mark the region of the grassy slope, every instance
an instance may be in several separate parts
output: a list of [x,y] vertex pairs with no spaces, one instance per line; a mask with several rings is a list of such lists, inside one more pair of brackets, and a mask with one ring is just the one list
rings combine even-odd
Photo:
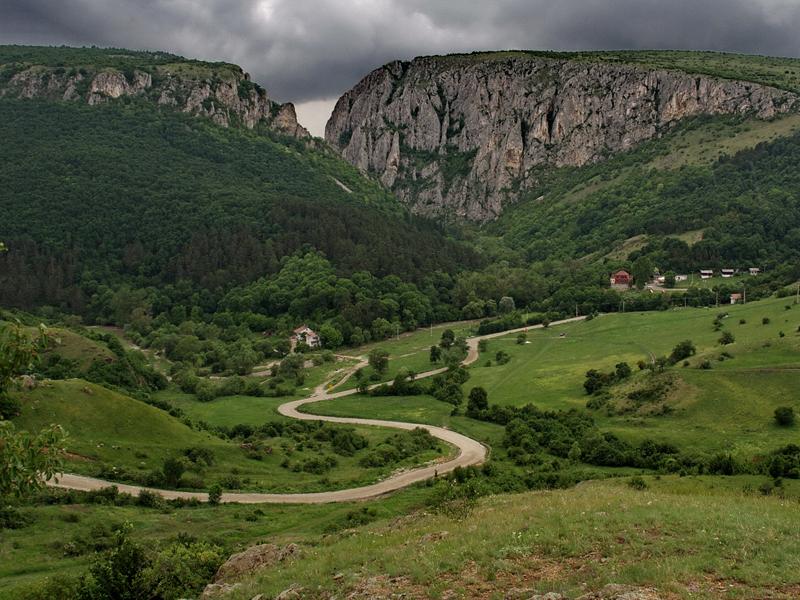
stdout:
[[[704,451],[731,450],[747,456],[795,441],[797,432],[773,426],[772,413],[777,406],[789,405],[800,411],[796,390],[800,388],[800,305],[787,310],[792,298],[768,300],[714,309],[679,309],[667,312],[604,315],[592,321],[572,324],[546,330],[530,330],[527,345],[517,345],[515,334],[489,341],[487,352],[470,369],[471,377],[464,386],[465,394],[475,385],[488,389],[490,403],[520,406],[531,402],[544,409],[584,408],[588,398],[583,388],[585,372],[592,368],[609,372],[617,362],[626,361],[634,367],[639,360],[668,354],[677,343],[688,338],[698,347],[698,355],[692,359],[690,368],[674,367],[680,380],[668,403],[675,409],[671,415],[646,418],[638,414],[608,417],[602,412],[593,413],[602,428],[612,430],[633,441],[648,437],[671,440],[683,448]],[[503,433],[466,417],[450,417],[451,406],[426,396],[378,398],[354,396],[316,404],[308,410],[318,414],[399,419],[449,426],[495,446]],[[411,334],[393,353],[400,356],[418,344],[417,361],[427,356],[428,332],[421,331]],[[729,312],[723,327],[737,337],[735,343],[723,349],[718,343],[721,332],[714,331],[712,321],[720,312]],[[485,366],[500,349],[513,357],[507,365]],[[706,357],[713,362],[711,371],[695,368]],[[735,359],[718,362],[722,350],[730,352]],[[762,325],[763,316],[771,319],[769,325]],[[395,341],[383,344],[390,352]],[[642,379],[645,375],[636,373],[634,379]]]
[[[381,382],[391,380],[401,370],[406,369],[418,373],[441,367],[441,364],[431,364],[429,357],[430,346],[439,344],[443,330],[449,329],[454,332],[456,336],[463,337],[472,335],[476,321],[461,321],[438,325],[428,328],[424,327],[412,332],[402,334],[398,337],[372,343],[347,351],[350,356],[367,356],[372,349],[381,349],[389,353],[389,366],[387,372],[380,377]],[[351,378],[334,388],[338,390],[351,389],[356,387],[355,378]],[[364,367],[364,373],[369,378],[374,372],[371,367]]]
[[[154,542],[171,541],[183,534],[210,541],[234,552],[256,543],[315,542],[322,534],[348,526],[348,515],[363,510],[364,503],[287,506],[276,505],[250,506],[225,505],[175,510],[167,510],[91,505],[39,506],[23,510],[36,519],[33,524],[20,530],[4,530],[0,536],[0,598],[11,600],[18,597],[18,590],[46,576],[80,573],[94,558],[92,551],[77,557],[64,556],[64,545],[78,538],[94,538],[97,527],[111,530],[127,521],[133,524],[133,537]],[[427,487],[413,487],[379,502],[371,502],[369,520],[389,518],[419,508],[427,493]]]
[[[279,466],[287,455],[293,462],[318,455],[316,451],[306,449],[289,452],[283,446],[294,447],[296,443],[289,439],[273,438],[269,442],[274,451],[259,460],[249,459],[238,445],[192,429],[162,411],[135,400],[81,380],[47,382],[38,388],[23,395],[23,414],[14,421],[19,429],[37,430],[52,422],[61,424],[69,434],[68,449],[73,455],[69,462],[69,470],[94,476],[102,464],[121,468],[134,473],[159,469],[167,457],[179,455],[186,448],[202,446],[214,451],[214,465],[193,471],[208,485],[233,471],[242,479],[243,488],[264,491],[287,492],[313,491],[352,487],[374,481],[397,468],[366,469],[359,466],[358,461],[368,450],[361,450],[351,457],[334,455],[339,466],[324,475],[291,471]],[[274,413],[274,407],[281,401],[239,397],[233,397],[244,405],[253,404],[264,411],[258,423],[287,419]],[[367,438],[373,447],[391,435],[391,431],[379,428],[362,427],[356,430]],[[435,457],[436,453],[428,453],[416,458],[423,462]]]
[[[800,305],[786,310],[792,299],[771,299],[759,302],[713,309],[680,309],[667,312],[604,315],[592,321],[528,333],[528,344],[518,345],[514,336],[491,340],[487,354],[471,370],[471,377],[465,388],[481,385],[488,390],[490,402],[520,406],[531,402],[544,409],[562,409],[585,406],[587,398],[582,387],[586,370],[594,368],[609,372],[620,360],[635,365],[638,360],[668,354],[677,342],[690,338],[698,348],[698,356],[692,359],[690,369],[674,368],[685,384],[671,402],[676,410],[670,415],[647,419],[631,416],[606,417],[596,412],[601,426],[624,434],[630,438],[654,437],[673,440],[685,447],[703,450],[765,450],[796,440],[796,432],[772,426],[772,413],[777,406],[790,405],[800,410],[795,390],[800,389],[800,338],[796,332],[800,321]],[[724,321],[724,329],[733,332],[737,342],[724,348],[735,358],[724,362],[716,361],[723,349],[716,343],[722,333],[713,331],[712,322],[717,313],[725,311],[731,315]],[[484,366],[500,348],[513,357],[507,365]],[[713,370],[701,371],[695,367],[704,358],[712,359]],[[770,317],[771,324],[762,326],[761,317]],[[787,334],[785,338],[778,337],[781,330]]]
[[514,587],[528,590],[527,598],[535,592],[559,591],[573,597],[613,582],[655,587],[675,597],[764,597],[768,590],[780,597],[797,597],[800,561],[796,522],[800,514],[797,502],[742,494],[742,488],[751,485],[749,478],[731,478],[720,486],[711,480],[666,478],[650,482],[654,489],[636,492],[619,481],[592,482],[571,490],[483,498],[474,514],[461,523],[431,514],[368,527],[350,535],[333,537],[307,551],[302,560],[255,574],[232,598],[251,598],[256,592],[271,596],[297,582],[314,597],[360,589],[367,597],[382,587],[414,597],[443,597],[447,589],[454,598],[495,598]]

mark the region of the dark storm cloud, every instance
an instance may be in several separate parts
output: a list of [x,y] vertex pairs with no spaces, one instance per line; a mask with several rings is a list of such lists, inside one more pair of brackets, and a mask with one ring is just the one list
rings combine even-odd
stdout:
[[795,0],[505,0],[494,1],[426,0],[0,0],[0,43],[89,44],[166,50],[193,57],[234,62],[242,65],[276,97],[300,102],[337,96],[373,68],[394,58],[409,58],[417,55],[481,49],[518,48],[556,49],[665,48],[709,49],[797,56],[800,52],[800,4]]

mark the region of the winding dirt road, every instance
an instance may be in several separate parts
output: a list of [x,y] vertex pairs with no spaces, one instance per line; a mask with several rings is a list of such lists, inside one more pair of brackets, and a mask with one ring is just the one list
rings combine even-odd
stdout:
[[[279,413],[290,418],[357,425],[386,427],[403,430],[424,429],[437,438],[458,448],[458,455],[445,462],[420,467],[397,473],[377,483],[361,487],[334,491],[290,494],[247,492],[231,492],[222,494],[222,502],[231,502],[247,504],[266,503],[297,504],[310,504],[364,500],[382,496],[413,484],[451,471],[456,468],[481,464],[487,458],[487,448],[478,441],[443,427],[397,421],[316,415],[298,410],[303,406],[317,402],[339,398],[357,393],[355,389],[332,392],[326,391],[327,382],[317,387],[312,395],[306,398],[285,403],[278,407]],[[205,502],[208,498],[207,493],[166,490],[117,483],[89,477],[65,473],[46,483],[53,487],[89,491],[115,486],[123,493],[137,495],[144,489],[158,494],[167,499],[195,499]],[[462,364],[466,366],[475,362],[479,357],[478,344],[480,340],[496,338],[543,327],[535,325],[486,335],[468,338],[468,354]],[[417,379],[429,377],[445,372],[445,367],[418,374]],[[575,317],[550,324],[553,326],[583,320],[585,317]],[[365,363],[361,363],[349,368],[343,381]]]

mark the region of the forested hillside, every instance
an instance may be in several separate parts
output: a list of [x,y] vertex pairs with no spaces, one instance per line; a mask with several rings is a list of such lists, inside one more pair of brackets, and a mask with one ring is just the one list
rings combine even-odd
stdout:
[[[705,268],[758,266],[777,270],[786,265],[796,265],[800,252],[800,181],[796,167],[800,161],[800,133],[786,126],[786,136],[773,137],[731,155],[716,146],[750,130],[739,120],[701,120],[687,124],[680,132],[604,163],[580,169],[564,169],[547,174],[544,182],[487,229],[509,247],[524,253],[526,260],[539,261],[556,257],[595,260],[618,256],[648,255],[658,267],[685,272]],[[703,138],[709,147],[695,148]],[[795,117],[786,117],[787,126]],[[748,124],[757,129],[767,126]]]
[[301,248],[314,248],[324,253],[343,274],[363,269],[379,276],[391,274],[418,282],[436,270],[451,272],[478,264],[474,253],[447,238],[435,224],[408,216],[386,192],[324,149],[311,149],[292,139],[238,129],[223,129],[205,121],[169,111],[154,111],[147,105],[132,100],[99,106],[5,99],[0,101],[0,178],[3,182],[1,236],[11,250],[0,259],[0,303],[27,307],[47,302],[81,313],[98,285],[127,283],[135,287],[186,280],[197,289],[224,289],[279,270],[281,259]]

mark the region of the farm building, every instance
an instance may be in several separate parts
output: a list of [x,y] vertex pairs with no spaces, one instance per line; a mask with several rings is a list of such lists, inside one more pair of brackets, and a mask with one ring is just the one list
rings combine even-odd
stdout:
[[293,330],[293,334],[291,337],[292,349],[299,343],[304,343],[312,348],[316,348],[321,345],[321,341],[319,335],[305,324]]
[[750,275],[752,276],[756,276],[760,274],[760,269],[758,268],[752,267],[748,269]]
[[709,279],[713,277],[714,273],[715,272],[711,269],[701,269],[700,272],[701,279]]
[[729,278],[733,277],[735,273],[735,269],[729,268],[724,268],[722,269],[721,270],[721,274],[723,278]]
[[678,282],[687,281],[689,278],[689,276],[685,274],[677,274],[675,277],[675,281]]
[[730,297],[730,304],[736,304],[742,301],[742,297],[743,297],[741,293],[732,293]]
[[629,287],[632,283],[632,276],[628,272],[624,270],[620,270],[612,274],[610,278],[610,282],[613,287]]

